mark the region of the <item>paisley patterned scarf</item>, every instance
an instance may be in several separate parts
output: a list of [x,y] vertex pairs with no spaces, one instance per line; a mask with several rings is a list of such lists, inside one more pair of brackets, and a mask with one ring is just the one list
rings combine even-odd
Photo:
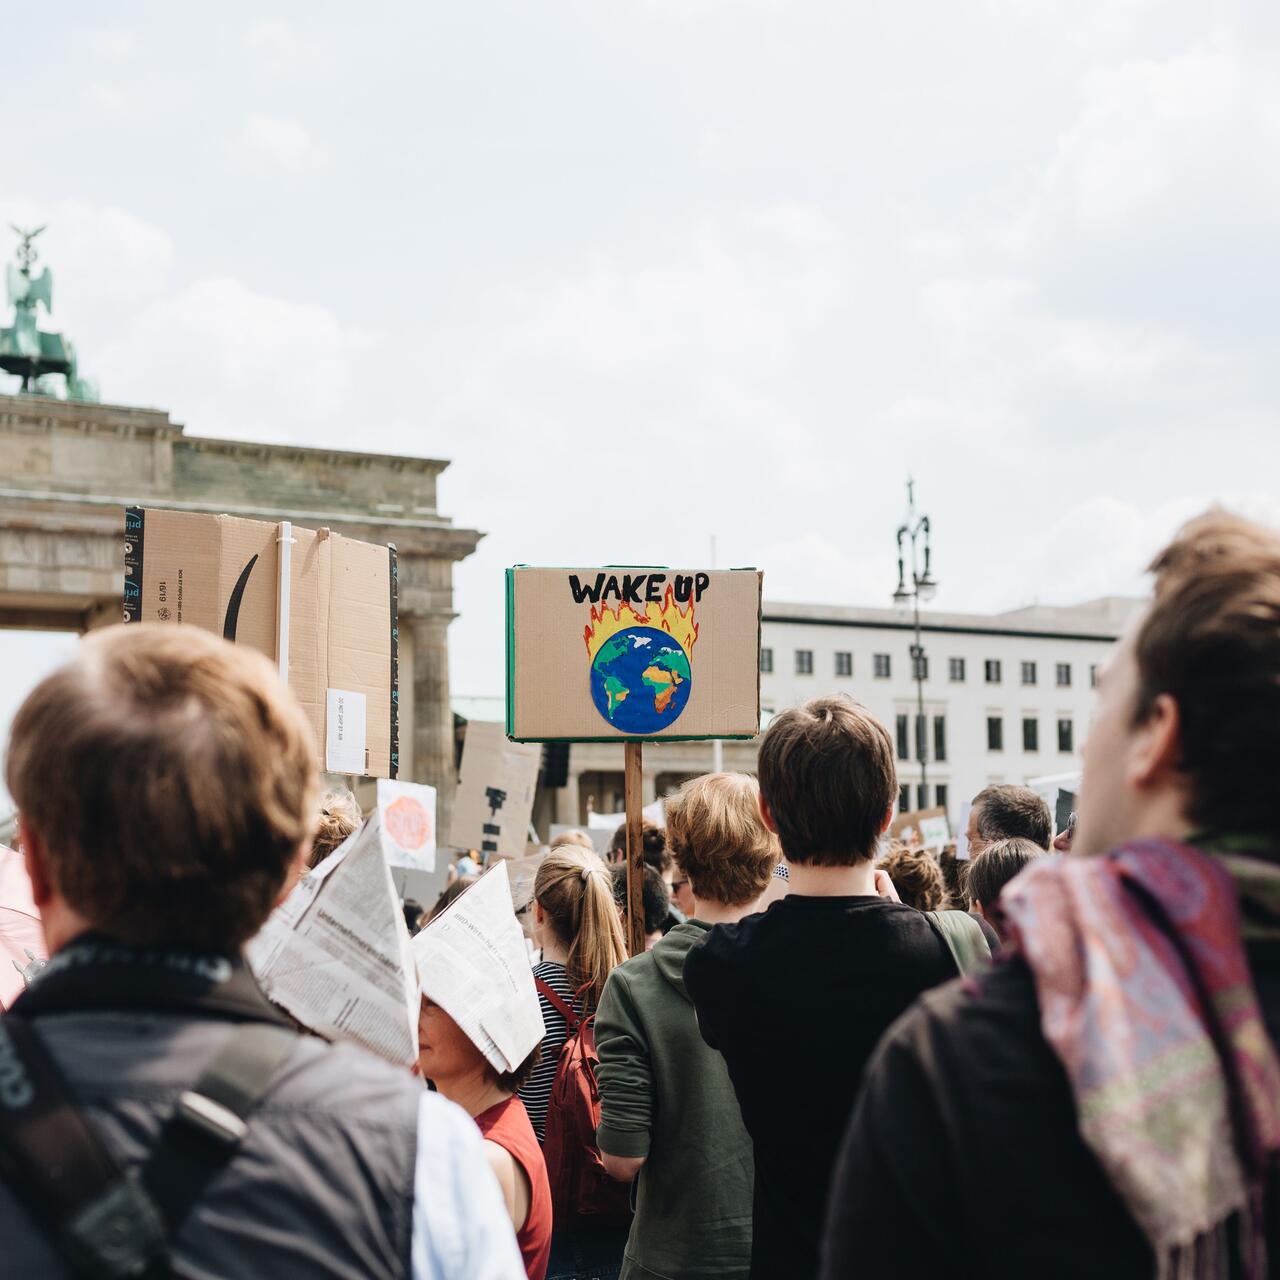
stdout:
[[1240,898],[1244,894],[1252,931],[1280,925],[1280,865],[1234,852],[1220,858],[1188,846],[1158,840],[1128,843],[1105,857],[1053,859],[1029,866],[1000,898],[1014,942],[1033,972],[1044,1035],[1066,1070],[1076,1103],[1080,1133],[1155,1250],[1159,1277],[1226,1277],[1233,1243],[1249,1280],[1267,1275],[1265,1217],[1280,1171],[1280,1063],[1268,1037],[1242,946]]

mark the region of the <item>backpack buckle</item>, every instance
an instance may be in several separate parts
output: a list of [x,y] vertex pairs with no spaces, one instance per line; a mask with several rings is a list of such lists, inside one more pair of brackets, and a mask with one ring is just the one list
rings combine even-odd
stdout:
[[232,1147],[239,1145],[246,1135],[248,1127],[245,1121],[228,1108],[212,1099],[193,1090],[187,1090],[179,1096],[176,1107],[176,1114],[194,1128],[221,1145]]
[[152,1263],[166,1248],[166,1230],[157,1208],[140,1184],[133,1177],[123,1176],[71,1218],[65,1228],[78,1253],[92,1260],[96,1274],[123,1278],[143,1275]]

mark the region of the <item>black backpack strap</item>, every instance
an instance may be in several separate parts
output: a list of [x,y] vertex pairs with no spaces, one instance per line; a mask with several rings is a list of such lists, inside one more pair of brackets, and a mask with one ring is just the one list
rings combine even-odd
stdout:
[[246,1133],[245,1118],[259,1101],[296,1041],[296,1034],[281,1027],[255,1023],[238,1026],[194,1087],[183,1093],[140,1177],[123,1170],[115,1163],[72,1102],[62,1076],[32,1027],[21,1017],[0,1018],[0,1165],[12,1190],[44,1230],[65,1263],[79,1276],[158,1279],[170,1275],[167,1245],[207,1183],[232,1157]]

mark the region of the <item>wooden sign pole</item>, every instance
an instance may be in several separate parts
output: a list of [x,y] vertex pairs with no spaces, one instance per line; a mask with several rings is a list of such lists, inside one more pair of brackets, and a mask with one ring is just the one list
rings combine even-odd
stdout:
[[624,745],[624,786],[627,868],[627,896],[628,952],[632,957],[645,952],[644,910],[643,905],[644,869],[642,830],[643,785],[642,762],[642,747],[640,742],[627,741]]

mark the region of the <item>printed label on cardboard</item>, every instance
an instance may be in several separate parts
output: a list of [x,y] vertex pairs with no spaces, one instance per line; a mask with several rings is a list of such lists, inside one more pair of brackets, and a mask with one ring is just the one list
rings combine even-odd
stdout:
[[331,688],[327,692],[326,768],[329,772],[349,774],[363,774],[365,766],[366,734],[366,699],[363,693]]

